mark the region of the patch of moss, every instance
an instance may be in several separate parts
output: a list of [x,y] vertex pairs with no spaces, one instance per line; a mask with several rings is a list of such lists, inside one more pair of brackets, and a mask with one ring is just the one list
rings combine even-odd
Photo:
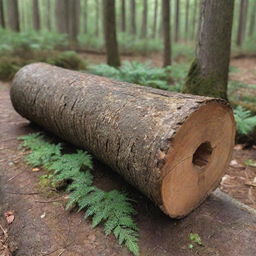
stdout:
[[201,75],[200,68],[197,59],[195,59],[192,64],[190,69],[185,83],[183,88],[183,92],[186,93],[204,96],[208,96],[213,97],[227,99],[227,89],[223,86],[221,81],[218,81],[218,76],[212,75],[205,76]]

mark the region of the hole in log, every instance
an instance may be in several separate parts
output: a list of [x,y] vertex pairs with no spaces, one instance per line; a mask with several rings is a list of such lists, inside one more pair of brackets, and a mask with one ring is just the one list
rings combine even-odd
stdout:
[[193,155],[193,159],[192,162],[195,166],[200,168],[200,169],[206,166],[210,160],[213,150],[212,146],[211,146],[210,142],[205,142],[201,144],[200,145],[197,149]]

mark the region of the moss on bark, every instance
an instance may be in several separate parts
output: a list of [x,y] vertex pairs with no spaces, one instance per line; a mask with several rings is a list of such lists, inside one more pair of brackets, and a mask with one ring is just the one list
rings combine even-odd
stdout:
[[183,92],[186,93],[204,96],[209,96],[218,98],[222,98],[226,100],[227,100],[227,88],[226,84],[223,84],[223,80],[219,75],[214,73],[212,74],[203,75],[200,69],[200,66],[197,59],[195,59],[192,64],[189,71],[183,88]]

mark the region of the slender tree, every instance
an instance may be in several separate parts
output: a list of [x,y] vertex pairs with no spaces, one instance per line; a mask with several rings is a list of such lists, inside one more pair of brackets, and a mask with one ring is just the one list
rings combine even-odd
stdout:
[[87,18],[88,14],[88,0],[84,0],[83,5],[84,3],[83,10],[83,28],[85,33],[89,32],[88,31],[88,16]]
[[143,9],[142,18],[141,33],[141,38],[146,38],[147,34],[147,28],[148,12],[148,0],[143,0]]
[[162,0],[162,14],[163,32],[164,49],[163,54],[163,65],[164,67],[170,65],[171,65],[171,40],[170,35],[171,37],[170,28],[170,0]]
[[68,0],[68,12],[69,10],[68,17],[69,17],[68,22],[68,33],[70,41],[74,44],[78,43],[77,42],[77,37],[79,33],[80,17],[80,0]]
[[230,54],[231,37],[233,13],[234,4],[234,0],[202,0],[201,7],[200,23],[197,48],[196,54],[196,58],[192,64],[184,87],[184,92],[194,94],[219,97],[227,99],[227,87],[229,66]]
[[5,28],[5,24],[4,11],[3,4],[3,0],[0,0],[0,26],[3,28]]
[[46,10],[48,15],[46,15],[46,24],[48,31],[51,31],[52,27],[51,29],[51,0],[47,0],[46,3]]
[[153,28],[152,37],[155,38],[156,36],[157,26],[157,22],[158,6],[158,0],[155,0],[154,9],[154,13],[153,24]]
[[240,0],[240,8],[239,19],[238,30],[236,44],[239,46],[241,46],[243,42],[245,34],[246,28],[247,14],[248,4],[248,0]]
[[104,0],[103,2],[104,10],[103,8],[104,20],[104,25],[105,45],[107,57],[107,64],[116,67],[120,66],[120,58],[119,54],[118,47],[116,32],[116,28],[115,7],[115,0]]
[[11,29],[17,32],[21,31],[20,30],[20,23],[18,7],[18,1],[16,0],[8,0],[8,18],[8,24],[10,28]]
[[176,6],[175,21],[175,42],[178,42],[180,38],[179,37],[180,21],[180,1],[178,0],[176,0]]
[[189,13],[190,1],[188,0],[186,0],[185,15],[185,35],[186,41],[189,37],[188,35],[189,33]]
[[[39,31],[40,29],[40,19],[39,4],[38,0],[33,0],[32,5],[33,13],[32,11],[33,17],[33,26],[35,30]],[[50,15],[49,13],[48,15]]]
[[195,0],[194,3],[193,13],[192,28],[192,37],[191,35],[192,40],[194,40],[196,33],[196,24],[198,13],[197,15],[198,10],[198,6],[199,0]]
[[130,4],[130,9],[131,17],[130,22],[131,20],[130,30],[132,35],[136,35],[137,28],[136,25],[136,4],[135,0],[129,0]]
[[255,1],[252,3],[253,5],[251,13],[250,21],[249,30],[249,36],[252,37],[255,31],[256,14],[256,1]]
[[121,31],[124,32],[126,31],[126,4],[125,0],[121,0]]
[[69,34],[68,33],[68,26],[69,28],[68,22],[69,18],[68,5],[68,0],[56,0],[55,3],[55,9],[57,20],[56,18],[57,24],[57,29],[59,33]]
[[[95,9],[96,7],[95,12],[96,12],[95,19],[95,34],[97,38],[99,35],[99,23],[100,25],[99,21],[100,17],[99,19],[100,12],[99,8],[100,8],[99,4],[99,0],[96,0],[95,3]],[[104,4],[104,0],[103,0],[103,4]]]

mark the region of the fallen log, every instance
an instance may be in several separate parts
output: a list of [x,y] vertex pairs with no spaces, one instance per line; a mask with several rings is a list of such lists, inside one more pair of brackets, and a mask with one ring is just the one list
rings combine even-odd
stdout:
[[41,63],[36,63],[24,67],[16,74],[11,87],[11,100],[16,111],[24,117],[34,122],[74,145],[88,150],[99,159],[111,167],[133,185],[149,197],[169,216],[178,218],[186,215],[200,204],[218,185],[230,160],[234,144],[235,128],[232,110],[226,102],[220,99],[174,93],[113,80],[89,74],[72,71]]

